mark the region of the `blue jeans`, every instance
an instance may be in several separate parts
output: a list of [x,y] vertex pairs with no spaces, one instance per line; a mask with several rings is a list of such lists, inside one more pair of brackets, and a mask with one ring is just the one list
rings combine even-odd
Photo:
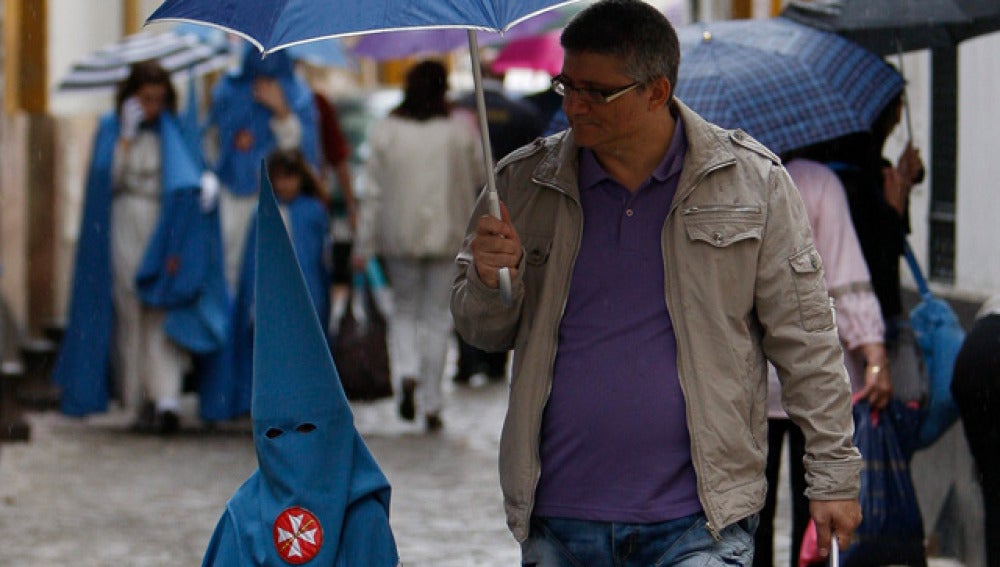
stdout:
[[707,519],[701,512],[681,518],[655,524],[639,524],[536,517],[532,517],[530,535],[521,545],[523,567],[628,567],[675,566],[692,567],[715,566],[751,566],[753,561],[753,534],[758,524],[758,516],[754,514],[721,530],[718,542],[706,528]]

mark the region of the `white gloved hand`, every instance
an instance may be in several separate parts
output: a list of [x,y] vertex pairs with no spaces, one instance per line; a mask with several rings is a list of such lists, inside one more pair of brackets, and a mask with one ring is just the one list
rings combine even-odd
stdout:
[[201,176],[201,182],[200,205],[202,213],[207,213],[213,210],[216,206],[218,201],[220,186],[217,176],[213,172],[205,170]]
[[145,113],[140,103],[136,97],[128,97],[122,104],[120,115],[120,137],[127,141],[131,141],[137,136],[140,124],[144,120]]

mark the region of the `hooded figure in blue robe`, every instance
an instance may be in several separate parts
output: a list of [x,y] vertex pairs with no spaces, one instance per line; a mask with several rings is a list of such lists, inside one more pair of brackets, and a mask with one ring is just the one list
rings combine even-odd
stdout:
[[[314,306],[323,328],[327,328],[329,320],[329,290],[332,280],[327,259],[329,255],[328,245],[329,219],[324,206],[314,193],[302,193],[287,201],[281,200],[279,207],[287,223],[291,241]],[[250,222],[230,326],[230,379],[225,383],[229,389],[224,397],[232,401],[229,407],[233,409],[240,408],[250,410],[254,335],[254,311],[256,251],[256,215]],[[274,166],[274,174],[287,174],[289,169],[307,168],[295,150],[272,152],[267,161]]]
[[278,146],[270,123],[274,115],[254,97],[254,83],[261,78],[274,79],[279,83],[289,109],[298,119],[301,125],[301,142],[298,148],[314,168],[319,162],[319,150],[317,116],[312,92],[304,81],[295,75],[293,62],[285,52],[281,51],[262,57],[253,45],[246,43],[241,68],[238,74],[225,76],[214,88],[208,122],[218,129],[219,153],[215,171],[223,186],[237,196],[254,196],[258,189],[257,169],[261,161]]
[[[235,302],[227,323],[233,331],[221,351],[197,361],[203,376],[199,384],[202,400],[202,417],[208,420],[219,421],[240,417],[250,411],[250,377],[252,333],[247,325],[253,297],[240,289],[253,289],[245,285],[248,277],[252,285],[252,265],[246,270],[244,259],[252,248],[252,219],[257,202],[259,163],[275,149],[296,147],[315,168],[319,153],[316,112],[312,94],[306,83],[294,74],[293,63],[286,53],[279,52],[262,57],[251,44],[245,43],[239,71],[223,77],[212,91],[212,100],[206,124],[217,131],[218,155],[214,165],[214,171],[222,187],[219,197],[219,209],[226,285]],[[253,93],[263,78],[277,82],[291,115],[282,120]],[[289,136],[289,125],[297,135]],[[276,135],[283,131],[282,140]]]
[[253,434],[259,467],[230,499],[210,541],[203,566],[275,566],[288,565],[394,567],[400,561],[389,521],[390,486],[353,424],[353,418],[325,338],[266,175],[263,171],[255,248],[257,254],[255,318],[256,322],[252,410]]
[[[223,277],[217,218],[202,212],[199,201],[202,168],[198,159],[193,156],[175,116],[168,112],[162,112],[148,127],[157,131],[160,141],[160,215],[135,276],[136,290],[142,304],[167,311],[163,327],[169,339],[192,353],[208,353],[219,349],[225,341],[228,330],[229,300]],[[121,126],[119,115],[113,111],[101,119],[95,138],[86,185],[85,201],[76,253],[66,330],[53,373],[53,380],[61,389],[61,410],[68,415],[79,416],[106,411],[111,390],[111,359],[115,324],[111,243],[113,160]]]

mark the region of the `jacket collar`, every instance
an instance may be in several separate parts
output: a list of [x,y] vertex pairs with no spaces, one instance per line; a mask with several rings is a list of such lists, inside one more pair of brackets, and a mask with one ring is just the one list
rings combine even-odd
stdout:
[[[674,102],[681,118],[688,144],[677,193],[674,200],[678,202],[690,192],[704,175],[718,168],[733,164],[737,161],[730,147],[728,131],[708,122],[676,98]],[[573,135],[574,130],[570,129],[535,142],[546,147],[544,155],[533,171],[532,178],[535,182],[554,188],[579,201],[578,175],[579,153]]]

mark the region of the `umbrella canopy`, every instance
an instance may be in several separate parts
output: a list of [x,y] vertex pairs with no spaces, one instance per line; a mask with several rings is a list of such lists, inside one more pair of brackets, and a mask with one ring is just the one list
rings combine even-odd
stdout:
[[903,87],[903,78],[878,56],[834,34],[819,31],[782,18],[767,20],[743,20],[691,25],[678,30],[681,47],[681,63],[675,94],[688,105],[707,119],[727,128],[742,128],[778,154],[844,135],[868,129],[881,110]]
[[[447,0],[416,2],[409,0],[330,0],[320,3],[315,0],[288,0],[280,3],[270,0],[244,0],[240,2],[220,2],[213,0],[165,0],[147,21],[184,21],[205,23],[244,36],[266,54],[296,44],[334,37],[406,29],[435,28],[458,28],[467,30],[476,91],[477,111],[483,143],[484,166],[487,171],[487,188],[491,214],[500,219],[500,208],[493,171],[477,37],[473,30],[504,32],[519,22],[545,11],[569,4],[577,0],[469,0],[458,2]],[[500,290],[505,302],[510,303],[512,296],[509,271],[502,267],[500,274]]]
[[907,51],[943,45],[952,45],[971,36],[1000,28],[1000,4],[994,0],[909,0],[902,2],[895,0],[791,0],[781,15],[812,27],[839,33],[881,54],[890,54],[898,50]]
[[157,33],[146,31],[127,36],[115,43],[108,45],[76,62],[61,80],[57,88],[62,92],[112,90],[128,76],[130,64],[149,59],[155,59],[172,75],[190,72],[199,75],[225,67],[229,61],[229,52],[225,45],[203,39],[193,34],[183,34],[172,31]]
[[[466,30],[451,28],[435,28],[433,29],[410,29],[388,33],[370,34],[362,36],[352,48],[354,54],[378,60],[387,60],[413,56],[446,53],[469,45]],[[556,11],[547,11],[528,18],[512,26],[505,33],[477,31],[477,40],[480,46],[491,46],[539,34],[558,25],[564,18]]]
[[333,0],[322,2],[311,0],[288,0],[280,3],[270,0],[246,0],[239,2],[218,2],[206,0],[165,0],[147,21],[190,21],[213,25],[242,36],[266,53],[296,44],[324,38],[406,29],[437,28],[475,29],[501,32],[534,15],[576,0],[472,0],[460,2],[444,1],[415,2],[408,0]]
[[[296,45],[288,49],[288,54],[293,60],[305,62],[315,66],[328,67],[356,68],[356,64],[338,38],[329,40],[312,42]],[[177,25],[172,29],[177,33],[194,35],[207,43],[224,46],[232,54],[239,54],[240,41],[230,41],[223,30],[203,23],[186,22]]]
[[543,71],[552,76],[557,75],[561,70],[564,54],[560,41],[560,31],[553,31],[544,34],[513,40],[502,47],[490,67],[494,72],[502,73],[512,69],[526,69]]

